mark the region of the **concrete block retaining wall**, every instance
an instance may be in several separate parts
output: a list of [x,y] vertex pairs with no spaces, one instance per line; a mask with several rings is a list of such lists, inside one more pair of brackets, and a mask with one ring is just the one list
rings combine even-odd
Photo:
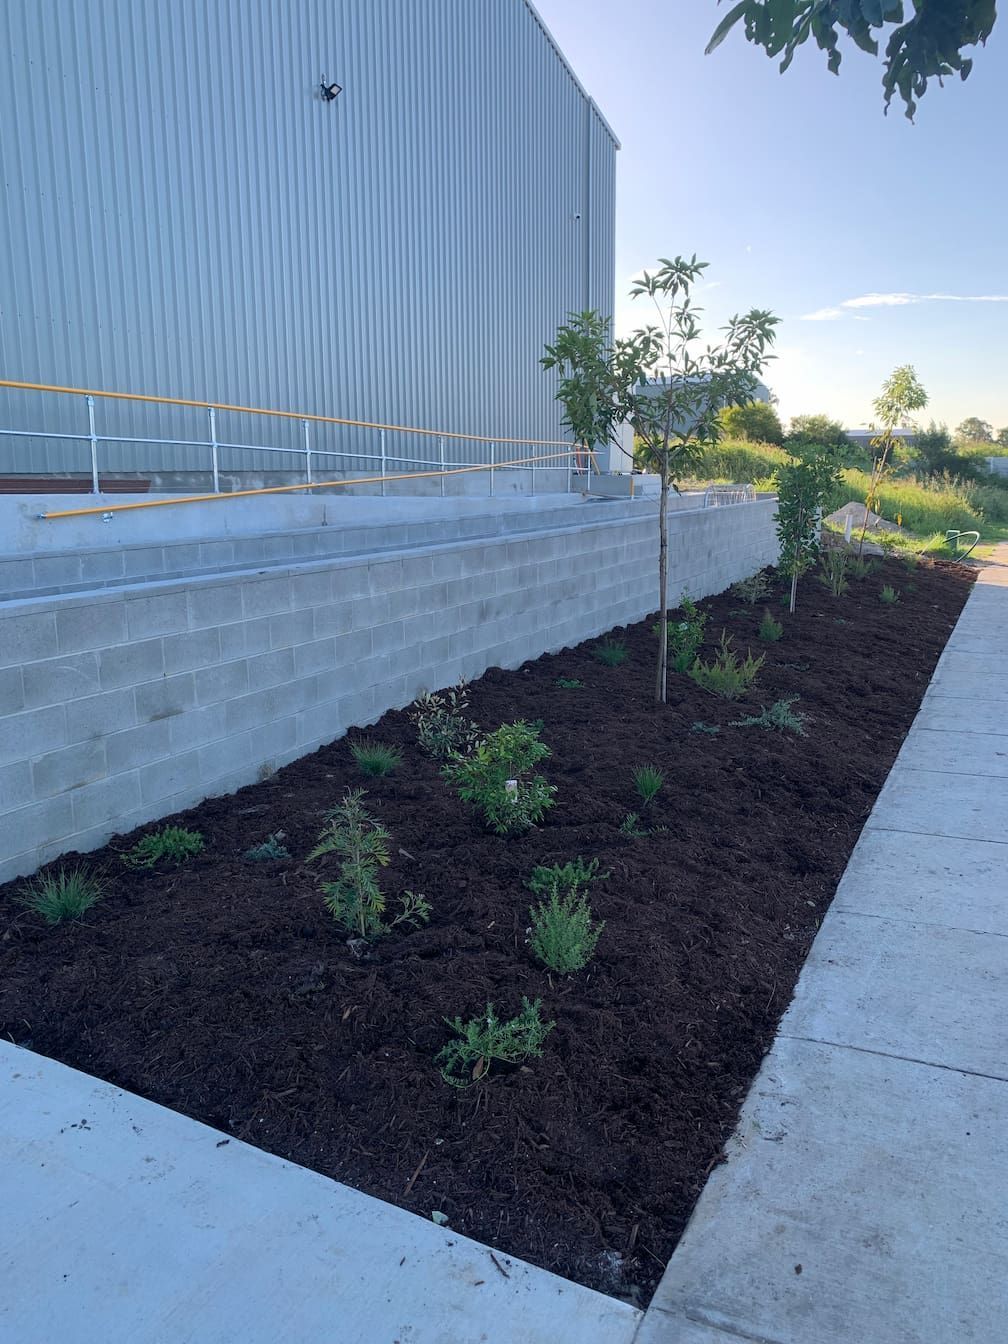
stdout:
[[[277,565],[265,572],[244,571],[0,603],[0,881],[23,874],[63,852],[98,847],[110,836],[253,782],[265,770],[285,764],[415,698],[419,691],[522,662],[644,617],[657,606],[657,526],[653,507],[630,516],[604,517],[539,531]],[[670,522],[670,594],[710,595],[776,559],[774,500],[722,508],[678,512]]]

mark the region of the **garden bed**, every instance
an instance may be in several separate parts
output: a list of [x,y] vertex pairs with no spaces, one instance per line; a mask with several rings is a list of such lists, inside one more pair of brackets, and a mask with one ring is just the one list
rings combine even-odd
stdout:
[[[889,562],[838,599],[812,577],[803,581],[794,618],[780,602],[782,586],[752,608],[728,593],[708,602],[707,653],[726,627],[739,649],[768,654],[754,689],[732,704],[671,673],[668,706],[654,706],[652,620],[617,633],[631,655],[621,667],[602,666],[589,643],[508,672],[493,669],[471,687],[472,715],[487,730],[514,719],[540,720],[556,802],[537,828],[507,840],[486,832],[476,811],[451,792],[405,713],[388,713],[368,735],[401,747],[404,760],[390,777],[364,781],[344,739],[231,796],[209,801],[173,820],[203,833],[205,852],[180,866],[128,872],[119,854],[151,826],[85,859],[107,877],[106,897],[80,921],[51,927],[17,905],[21,882],[0,888],[0,1034],[425,1217],[438,1210],[456,1230],[591,1286],[646,1303],[732,1128],[847,859],[904,737],[974,575],[963,568]],[[324,906],[318,890],[324,863],[305,863],[330,807],[363,783],[369,808],[391,833],[392,862],[380,878],[386,892],[423,892],[432,907],[428,925],[385,936],[355,956]],[[606,922],[593,961],[573,977],[550,975],[528,949],[531,868],[580,856],[610,875],[589,892],[594,915]],[[556,1021],[538,1060],[490,1072],[463,1091],[446,1085],[434,1059],[452,1035],[444,1019],[479,1015],[488,1000],[509,1016],[525,996],[542,1000],[544,1018]],[[787,694],[807,719],[806,737],[731,724]],[[646,809],[635,795],[630,772],[645,762],[662,768],[666,783]],[[279,831],[293,858],[255,863],[242,854]],[[786,627],[782,641],[762,645],[756,632],[766,606]],[[628,811],[640,812],[648,836],[619,829]],[[883,582],[901,591],[896,605],[879,602]]]

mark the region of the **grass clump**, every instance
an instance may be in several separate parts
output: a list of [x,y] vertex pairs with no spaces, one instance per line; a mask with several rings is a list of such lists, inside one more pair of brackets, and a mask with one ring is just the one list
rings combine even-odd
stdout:
[[848,591],[849,585],[846,576],[848,561],[847,552],[842,550],[830,550],[822,553],[820,560],[821,571],[820,580],[838,598]]
[[595,658],[606,666],[613,667],[618,666],[625,662],[629,656],[629,652],[623,642],[611,639],[607,639],[596,645],[592,652]]
[[470,751],[478,739],[478,728],[468,717],[469,693],[468,683],[462,678],[454,687],[436,693],[425,693],[418,697],[409,716],[416,727],[420,748],[436,759],[443,760]]
[[41,875],[20,889],[19,900],[24,907],[41,916],[47,924],[53,925],[80,918],[104,897],[104,888],[100,880],[81,867],[67,869],[60,867],[57,871]]
[[539,726],[520,721],[502,726],[482,739],[469,756],[457,756],[443,767],[443,775],[456,789],[463,800],[478,805],[488,825],[499,834],[506,835],[526,829],[538,821],[552,805],[556,789],[542,777],[529,774],[538,763],[551,755],[550,749],[539,740]]
[[641,825],[640,815],[635,812],[628,812],[620,823],[619,830],[622,834],[637,838],[649,836],[650,831]]
[[651,765],[642,765],[634,768],[632,775],[634,786],[644,805],[648,806],[660,790],[664,782],[664,774],[658,767]]
[[488,1003],[482,1016],[464,1022],[458,1016],[454,1020],[444,1019],[459,1038],[449,1042],[437,1055],[436,1060],[444,1081],[458,1088],[468,1087],[485,1076],[493,1062],[513,1064],[541,1056],[543,1042],[556,1023],[541,1021],[541,1000],[530,1001],[523,996],[521,1013],[505,1022],[499,1018],[493,1005]]
[[584,687],[584,682],[575,678],[567,678],[562,676],[555,679],[555,684],[558,688],[565,689],[580,689]]
[[777,642],[782,638],[784,630],[783,624],[774,618],[769,609],[765,609],[758,631],[758,637],[765,642]]
[[329,813],[318,843],[308,857],[309,862],[328,854],[336,854],[341,860],[337,880],[322,885],[325,904],[336,922],[348,933],[363,939],[370,939],[387,932],[399,924],[419,925],[430,918],[430,907],[424,898],[406,890],[400,897],[400,913],[392,920],[386,918],[386,901],[378,882],[379,870],[389,863],[389,834],[385,828],[371,818],[363,804],[364,790],[348,790],[341,803]]
[[[707,614],[701,611],[684,592],[680,602],[681,620],[666,622],[666,635],[670,665],[679,674],[687,673],[697,657],[703,642],[707,618]],[[656,623],[652,630],[655,635],[660,635],[660,623]]]
[[733,722],[732,726],[747,727],[757,727],[762,729],[789,732],[801,736],[806,736],[805,716],[792,710],[791,706],[799,699],[795,694],[781,698],[755,716],[745,716]]
[[256,862],[262,862],[286,859],[290,857],[289,850],[281,842],[285,833],[281,831],[270,835],[264,842],[245,851],[244,858],[249,861]]
[[391,774],[401,762],[402,754],[400,750],[371,738],[362,738],[350,744],[350,750],[357,765],[364,774],[370,777],[381,777]]
[[145,836],[121,856],[123,863],[130,869],[153,868],[159,861],[166,860],[177,865],[204,851],[204,841],[201,833],[178,827],[168,826]]
[[899,602],[900,598],[899,591],[893,588],[893,586],[888,584],[883,586],[879,594],[879,600],[886,605],[893,605]]
[[850,572],[853,578],[860,583],[875,573],[878,568],[878,561],[871,557],[862,555],[853,557],[850,562]]
[[737,699],[751,687],[765,661],[765,654],[755,659],[749,650],[745,659],[741,660],[731,647],[731,639],[723,630],[718,650],[712,662],[705,663],[698,658],[689,670],[689,675],[696,684],[710,693],[729,700]]
[[530,941],[534,955],[551,970],[563,975],[582,970],[594,953],[604,922],[594,923],[585,893],[591,882],[599,879],[597,859],[585,865],[579,857],[575,862],[563,865],[537,866],[533,871],[528,885],[533,892],[544,899],[530,910],[532,925]]

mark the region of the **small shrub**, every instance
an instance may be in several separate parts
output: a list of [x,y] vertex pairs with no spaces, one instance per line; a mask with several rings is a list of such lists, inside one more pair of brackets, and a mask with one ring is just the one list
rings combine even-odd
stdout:
[[623,834],[635,837],[643,837],[649,834],[648,829],[641,826],[639,814],[632,812],[628,812],[621,822],[618,830]]
[[575,678],[566,678],[561,676],[556,679],[555,684],[558,688],[565,689],[580,689],[584,687],[584,682]]
[[501,1022],[493,1005],[488,1002],[483,1016],[464,1022],[458,1017],[453,1020],[445,1019],[446,1023],[456,1034],[458,1039],[450,1041],[436,1056],[443,1080],[455,1087],[464,1088],[485,1077],[493,1061],[512,1064],[541,1056],[543,1042],[556,1023],[541,1020],[541,1000],[530,1001],[523,996],[521,1013],[509,1020]]
[[163,859],[178,864],[204,850],[204,840],[200,833],[183,828],[169,826],[145,836],[121,856],[123,863],[131,869],[152,868]]
[[635,768],[632,777],[635,788],[645,806],[649,805],[660,790],[664,782],[664,774],[659,768],[652,765],[643,765]]
[[264,842],[245,851],[244,858],[249,861],[260,862],[286,859],[290,857],[289,850],[281,843],[284,833],[280,831],[270,835]]
[[879,594],[879,600],[885,604],[889,605],[893,605],[899,602],[899,592],[890,585],[886,584],[881,590]]
[[421,748],[436,759],[443,760],[455,755],[468,753],[475,744],[479,735],[476,726],[467,716],[469,701],[468,683],[462,678],[453,688],[436,693],[425,693],[418,697],[409,716],[416,727]]
[[[700,611],[687,595],[683,594],[680,604],[681,620],[666,622],[666,634],[670,664],[675,671],[681,674],[687,673],[695,660],[703,643],[707,614]],[[660,637],[660,623],[656,623],[652,632]]]
[[846,572],[848,560],[846,551],[840,550],[830,550],[823,552],[820,558],[821,573],[820,580],[837,598],[849,590],[849,584],[846,578]]
[[784,626],[774,618],[769,609],[765,609],[758,631],[759,638],[765,642],[777,642],[783,637]]
[[769,593],[771,585],[770,576],[764,571],[760,571],[748,578],[732,585],[730,591],[733,596],[750,606],[754,606],[765,599]]
[[400,923],[416,925],[429,919],[430,907],[424,898],[406,890],[400,897],[400,912],[392,921],[385,918],[386,902],[378,883],[379,869],[389,864],[389,832],[371,818],[363,804],[364,790],[348,790],[342,801],[329,815],[316,847],[308,856],[308,862],[331,853],[341,858],[338,880],[321,886],[326,906],[337,923],[347,932],[363,939],[369,939],[387,932]]
[[77,919],[104,897],[104,889],[101,881],[81,867],[66,869],[61,866],[57,872],[41,875],[20,889],[19,900],[24,907],[40,915],[49,926]]
[[370,738],[362,738],[350,744],[350,750],[357,765],[365,775],[372,777],[381,777],[392,773],[402,760],[402,754],[399,749]]
[[694,721],[691,726],[690,732],[703,733],[709,735],[717,735],[720,731],[720,726],[707,724],[703,721]]
[[580,858],[571,864],[535,867],[529,882],[531,891],[547,898],[531,910],[532,927],[530,940],[533,953],[550,969],[562,975],[582,970],[592,956],[605,923],[593,924],[589,906],[584,893],[591,881],[598,880],[598,861],[594,860],[586,866]]
[[745,660],[740,660],[731,647],[731,638],[723,631],[717,654],[712,662],[705,663],[697,659],[689,671],[689,676],[704,690],[729,700],[736,699],[751,687],[765,661],[765,654],[755,659],[748,650]]
[[861,555],[852,558],[849,566],[852,577],[859,582],[869,578],[878,568],[878,561],[872,557]]
[[732,726],[753,727],[792,733],[802,736],[806,735],[805,716],[792,710],[791,707],[799,697],[792,695],[783,697],[775,702],[756,716],[746,716],[733,722]]
[[556,789],[539,775],[527,776],[537,763],[551,755],[550,749],[538,740],[539,728],[521,721],[499,727],[480,741],[470,755],[449,761],[443,768],[443,775],[457,790],[461,799],[479,806],[489,827],[503,835],[526,829],[539,820],[552,804]]
[[612,667],[619,666],[629,657],[629,653],[624,643],[616,640],[606,639],[593,649],[593,656],[604,665]]

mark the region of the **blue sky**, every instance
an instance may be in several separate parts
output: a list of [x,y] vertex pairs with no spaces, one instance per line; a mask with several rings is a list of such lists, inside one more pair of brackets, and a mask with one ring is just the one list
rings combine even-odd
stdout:
[[823,411],[854,427],[871,419],[871,399],[894,366],[912,363],[931,398],[925,414],[955,426],[969,414],[1008,427],[1008,176],[1004,171],[1005,88],[1008,83],[1008,15],[1002,15],[966,83],[931,84],[911,125],[896,102],[883,116],[880,61],[846,48],[839,78],[830,74],[818,48],[802,49],[787,73],[736,32],[709,58],[703,50],[724,8],[705,0],[536,0],[537,9],[622,142],[617,167],[616,324],[621,332],[648,321],[642,306],[625,298],[630,278],[661,255],[692,254],[710,262],[709,285],[700,297],[710,327],[749,307],[770,307],[780,318],[777,359],[767,370],[783,416]]

